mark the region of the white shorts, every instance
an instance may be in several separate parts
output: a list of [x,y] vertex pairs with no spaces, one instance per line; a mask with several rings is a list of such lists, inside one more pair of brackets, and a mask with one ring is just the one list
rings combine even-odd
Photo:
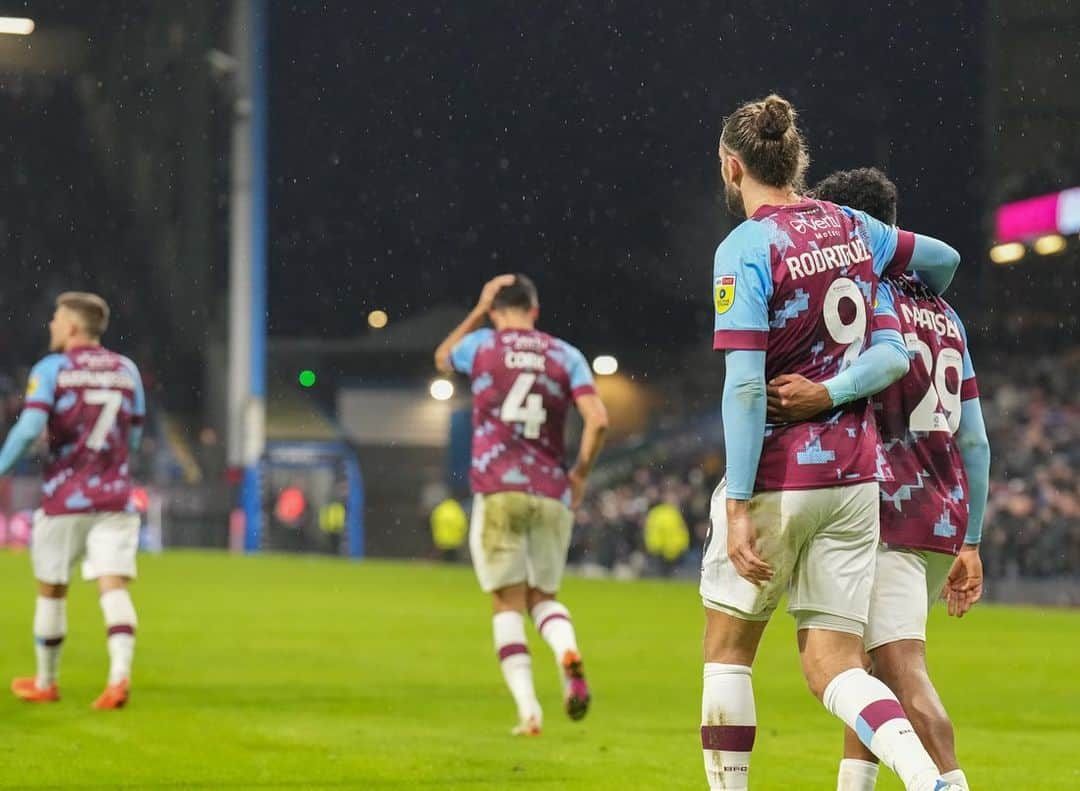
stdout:
[[470,532],[470,551],[474,567],[482,589],[487,593],[522,582],[552,595],[558,591],[565,568],[573,521],[572,511],[558,500],[519,492],[502,492],[486,495],[476,494],[474,499]]
[[928,551],[900,549],[889,549],[882,545],[878,547],[875,579],[871,595],[869,620],[864,639],[866,651],[894,642],[907,639],[925,641],[928,613],[934,602],[939,599],[955,557],[951,555]]
[[[773,568],[773,578],[759,588],[739,575],[727,554],[726,483],[722,482],[713,495],[710,534],[704,555],[700,591],[705,607],[723,611],[745,620],[768,621],[786,591],[789,595],[788,610],[796,615],[800,628],[815,626],[860,634],[867,620],[879,526],[878,484],[874,482],[812,490],[769,491],[754,495],[750,502],[751,518],[756,529],[758,554]],[[825,616],[815,622],[813,615]]]
[[91,580],[108,575],[135,578],[140,519],[138,515],[120,512],[49,516],[38,510],[34,515],[31,538],[31,557],[35,579],[46,584],[68,584],[70,580],[70,569],[77,560],[83,557],[82,572],[84,579]]

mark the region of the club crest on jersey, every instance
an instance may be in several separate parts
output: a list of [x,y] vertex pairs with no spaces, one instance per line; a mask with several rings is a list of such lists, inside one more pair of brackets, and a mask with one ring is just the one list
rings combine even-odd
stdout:
[[725,275],[716,278],[714,285],[714,299],[715,309],[717,314],[725,314],[733,305],[736,286],[736,275]]

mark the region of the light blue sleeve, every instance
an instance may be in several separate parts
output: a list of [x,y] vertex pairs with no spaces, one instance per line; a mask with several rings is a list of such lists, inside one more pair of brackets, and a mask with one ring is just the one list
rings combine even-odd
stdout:
[[955,436],[968,478],[969,490],[969,511],[967,532],[964,540],[964,544],[977,544],[981,542],[983,523],[989,488],[990,458],[990,448],[979,397],[962,401],[960,425]]
[[146,413],[145,395],[141,375],[136,365],[130,360],[125,359],[125,366],[134,379],[135,385],[132,400],[132,411],[133,421],[128,436],[128,446],[131,453],[136,453],[140,447],[144,431],[144,420]]
[[452,366],[457,372],[467,375],[471,374],[476,354],[480,346],[484,341],[493,337],[494,331],[490,328],[482,328],[465,336],[450,352],[450,361]]
[[859,356],[852,365],[839,374],[823,382],[835,406],[870,397],[880,392],[904,376],[909,369],[910,361],[903,339],[898,331],[891,329],[882,329],[873,333],[870,347]]
[[745,350],[730,350],[725,354],[726,368],[723,395],[723,424],[727,469],[727,499],[747,500],[752,497],[763,444],[766,416],[765,351]]
[[574,397],[595,392],[595,385],[591,370],[585,357],[577,348],[564,342],[563,347],[566,353],[567,365],[571,390]]
[[28,379],[25,397],[26,408],[43,410],[47,413],[53,405],[58,374],[66,361],[65,356],[58,354],[50,354],[41,360],[32,368]]
[[949,245],[932,237],[915,234],[909,269],[918,273],[920,279],[936,294],[943,294],[951,283],[960,263],[960,253]]
[[0,451],[0,475],[7,475],[34,441],[46,428],[48,417],[48,413],[40,409],[23,409],[19,418],[8,434]]
[[715,254],[713,274],[714,326],[714,349],[735,350],[766,350],[768,343],[769,321],[769,303],[773,290],[769,243],[756,223],[747,222],[737,228],[721,243]]
[[835,406],[866,398],[883,390],[906,374],[910,364],[909,355],[899,329],[899,321],[895,310],[893,290],[888,283],[883,282],[878,285],[874,310],[874,329],[869,347],[846,369],[823,383]]

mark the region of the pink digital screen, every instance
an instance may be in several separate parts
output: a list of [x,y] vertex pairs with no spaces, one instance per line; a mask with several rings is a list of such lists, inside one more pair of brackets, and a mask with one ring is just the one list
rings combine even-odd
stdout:
[[1058,209],[1059,193],[1051,194],[1003,205],[996,211],[995,238],[998,242],[1018,241],[1045,234],[1058,232]]

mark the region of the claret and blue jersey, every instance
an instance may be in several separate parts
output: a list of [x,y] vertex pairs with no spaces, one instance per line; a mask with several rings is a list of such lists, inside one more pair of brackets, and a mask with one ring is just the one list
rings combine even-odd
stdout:
[[879,293],[879,308],[875,316],[875,328],[891,328],[901,332],[912,360],[908,374],[872,398],[882,449],[880,484],[882,541],[893,547],[920,549],[956,554],[966,537],[970,509],[970,489],[964,463],[955,435],[960,427],[964,403],[978,398],[978,387],[963,325],[953,308],[914,277],[907,276],[883,280]]
[[594,381],[584,356],[574,346],[541,331],[480,329],[466,336],[450,353],[453,369],[470,377],[473,396],[473,421],[471,487],[475,493],[488,494],[506,491],[519,491],[569,502],[569,490],[565,464],[565,422],[574,399],[595,392]]
[[[765,352],[765,380],[787,373],[800,374],[819,383],[850,366],[868,342],[878,282],[883,275],[904,273],[916,243],[913,234],[886,225],[861,212],[820,201],[808,200],[788,206],[764,206],[735,229],[718,247],[714,261],[713,292],[715,312],[714,349]],[[843,405],[821,419],[789,424],[767,425],[753,490],[757,491],[817,488],[876,480],[877,432],[866,400]]]
[[129,446],[132,432],[139,430],[145,415],[145,399],[139,371],[130,359],[101,347],[89,346],[46,356],[32,368],[26,395],[25,410],[39,410],[47,416],[49,455],[44,476],[42,508],[47,515],[95,512],[116,512],[128,510],[130,497]]

